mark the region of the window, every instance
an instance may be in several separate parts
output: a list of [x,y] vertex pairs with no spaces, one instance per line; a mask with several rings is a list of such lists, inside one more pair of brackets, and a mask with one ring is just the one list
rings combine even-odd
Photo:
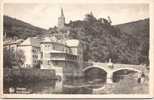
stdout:
[[26,67],[29,68],[31,66],[28,64],[26,64]]
[[55,45],[53,45],[53,50],[55,50]]
[[48,61],[48,65],[50,65],[51,64],[49,59]]
[[44,46],[47,47],[47,45]]
[[35,51],[33,48],[32,50],[33,54]]
[[43,52],[41,52],[41,58],[43,58]]

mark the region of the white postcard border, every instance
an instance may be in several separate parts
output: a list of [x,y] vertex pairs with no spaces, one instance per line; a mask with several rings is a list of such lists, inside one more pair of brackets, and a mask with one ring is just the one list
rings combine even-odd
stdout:
[[[152,0],[124,0],[103,0],[77,0],[79,1],[67,0],[64,1],[60,0],[59,1],[53,0],[32,0],[34,1],[28,0],[6,0],[1,2],[0,17],[0,52],[0,85],[0,89],[1,97],[4,98],[152,98],[154,95],[154,77],[153,79],[154,71],[154,36],[154,1]],[[150,76],[149,87],[149,94],[144,95],[142,94],[125,94],[127,95],[121,94],[116,95],[114,94],[105,95],[91,94],[3,94],[3,4],[5,3],[148,3],[150,8],[149,11],[150,9],[150,48],[149,52],[150,64],[150,71],[149,78]]]

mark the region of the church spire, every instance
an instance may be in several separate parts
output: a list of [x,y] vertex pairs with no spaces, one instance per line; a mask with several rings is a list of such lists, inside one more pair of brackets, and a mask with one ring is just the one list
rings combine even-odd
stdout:
[[63,8],[61,8],[61,14],[59,18],[58,19],[58,27],[59,29],[63,29],[65,25],[65,19],[63,11]]
[[63,8],[61,8],[61,17],[64,17]]

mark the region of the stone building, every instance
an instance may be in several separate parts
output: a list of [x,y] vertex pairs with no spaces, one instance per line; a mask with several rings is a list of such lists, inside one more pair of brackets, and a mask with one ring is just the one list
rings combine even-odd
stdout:
[[[81,76],[81,71],[80,67],[82,66],[82,59],[81,57],[82,53],[80,49],[80,43],[79,41],[74,39],[75,40],[59,40],[55,38],[57,37],[45,37],[43,41],[42,41],[40,45],[41,51],[41,69],[54,69],[56,72],[56,74],[62,77],[65,76],[63,77],[77,76]],[[71,44],[72,43],[74,44]]]
[[[11,55],[8,57],[15,58],[16,55],[19,50],[21,50],[23,53],[23,55],[25,58],[24,64],[20,67],[25,68],[32,68],[38,64],[39,64],[40,47],[40,45],[39,40],[35,37],[28,37],[30,38],[25,39],[27,40],[19,39],[15,41],[4,42],[3,47],[3,48],[8,50],[10,52],[8,52],[9,54],[7,55]],[[14,56],[11,54],[12,52],[14,55]]]
[[6,49],[7,49],[11,52],[15,52],[17,50],[18,46],[19,44],[20,46],[20,42],[21,43],[25,40],[21,39],[17,39],[19,40],[11,41],[13,40],[5,41],[3,43],[3,48]]
[[19,45],[18,44],[18,49],[23,51],[24,54],[23,54],[25,57],[25,61],[23,67],[26,68],[32,68],[38,65],[39,67],[39,63],[40,57],[39,58],[40,54],[40,44],[39,39],[38,39],[35,37],[30,37],[28,38]]

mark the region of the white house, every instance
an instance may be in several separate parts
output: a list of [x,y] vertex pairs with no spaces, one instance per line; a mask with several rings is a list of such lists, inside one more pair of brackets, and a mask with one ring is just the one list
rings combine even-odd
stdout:
[[40,40],[34,37],[30,37],[28,38],[24,41],[18,46],[18,49],[23,51],[25,53],[23,54],[25,57],[25,61],[23,67],[27,68],[31,68],[37,65],[38,63],[39,65],[40,56],[39,58],[40,54]]

